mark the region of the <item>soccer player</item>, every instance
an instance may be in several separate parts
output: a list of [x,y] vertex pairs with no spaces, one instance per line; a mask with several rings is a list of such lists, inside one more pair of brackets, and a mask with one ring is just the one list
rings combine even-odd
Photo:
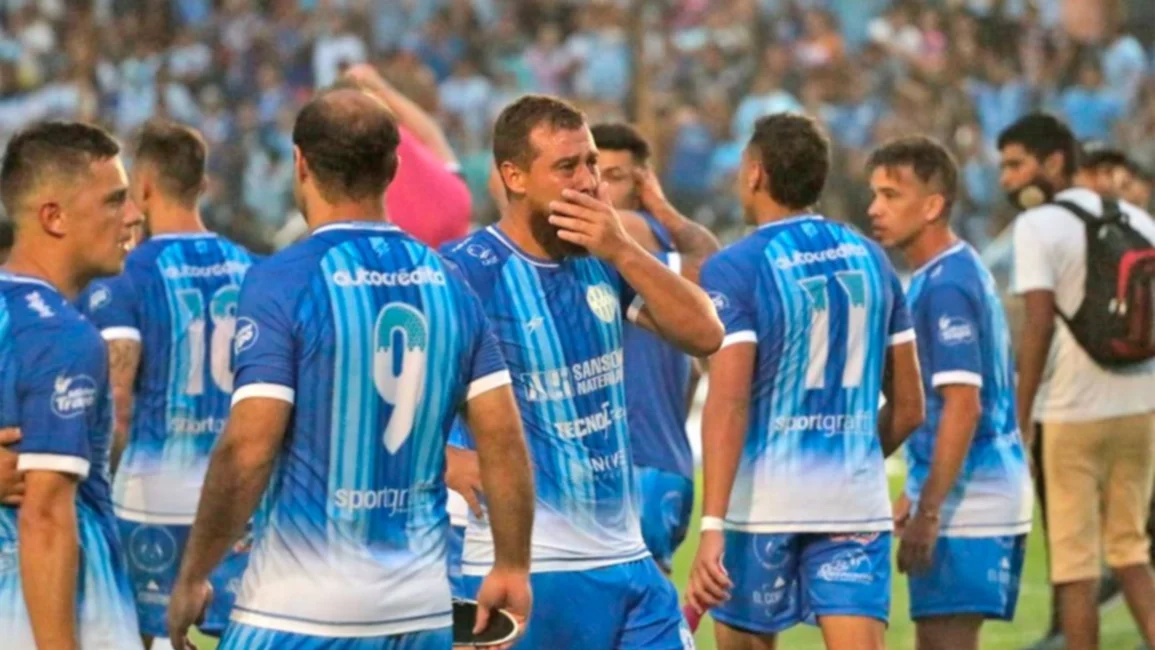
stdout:
[[900,249],[914,273],[907,295],[919,344],[919,359],[927,401],[927,420],[907,442],[908,481],[894,512],[901,535],[898,568],[910,574],[910,602],[920,650],[977,650],[983,619],[1011,620],[1014,614],[1033,505],[1030,478],[1016,414],[1010,335],[995,281],[982,265],[978,253],[954,234],[948,220],[957,190],[958,174],[955,162],[940,144],[923,136],[894,140],[873,152],[867,164],[874,198],[869,211],[875,236],[884,246]]
[[302,109],[294,125],[296,198],[313,234],[252,268],[242,287],[235,340],[235,388],[229,420],[213,455],[169,613],[171,639],[181,645],[208,597],[207,577],[243,531],[262,494],[266,495],[254,527],[256,541],[221,649],[226,650],[313,648],[328,650],[444,650],[452,643],[452,616],[446,558],[448,519],[445,508],[444,453],[448,428],[459,409],[475,434],[484,486],[493,499],[489,512],[495,536],[496,561],[479,594],[481,626],[492,607],[508,608],[515,616],[529,617],[529,540],[533,515],[532,478],[507,369],[477,299],[462,279],[432,250],[386,222],[381,197],[397,168],[398,130],[382,103],[360,91],[346,89],[321,93]]
[[[597,150],[583,114],[559,98],[527,95],[505,108],[494,126],[494,153],[509,202],[499,223],[446,248],[446,255],[460,267],[482,299],[510,365],[534,464],[537,492],[531,580],[537,603],[527,636],[519,647],[530,649],[577,648],[597,650],[644,648],[658,650],[692,647],[692,637],[680,613],[675,590],[651,559],[642,538],[630,452],[622,360],[622,322],[627,318],[675,343],[684,353],[709,355],[721,342],[722,330],[705,293],[658,261],[627,235],[600,182]],[[487,521],[471,516],[464,552],[465,582],[473,591],[494,559]],[[489,520],[499,497],[485,489]]]
[[0,429],[19,428],[23,437],[16,446],[18,469],[24,473],[24,503],[18,508],[0,507],[0,638],[5,648],[52,650],[128,650],[141,648],[132,596],[115,527],[108,482],[111,420],[107,354],[98,331],[71,306],[82,288],[95,277],[120,273],[136,216],[126,209],[127,183],[117,144],[103,129],[75,122],[50,122],[32,126],[10,139],[0,171],[0,199],[16,227],[12,254],[0,276]]
[[[712,257],[702,270],[702,286],[709,292],[726,326],[726,341],[710,363],[711,379],[703,416],[704,490],[702,533],[688,588],[688,601],[700,611],[713,607],[719,649],[774,648],[776,634],[799,622],[818,620],[828,649],[881,649],[889,608],[892,517],[884,461],[923,420],[923,395],[912,326],[898,278],[881,249],[849,226],[828,220],[813,212],[831,165],[828,141],[809,117],[777,113],[760,119],[744,152],[737,181],[740,200],[756,231]],[[880,415],[880,391],[888,400]]]
[[[209,456],[227,418],[233,379],[230,363],[240,284],[255,259],[245,249],[205,229],[196,206],[205,184],[206,145],[196,130],[160,119],[145,124],[138,137],[129,187],[131,200],[141,212],[152,237],[130,253],[122,276],[92,283],[80,306],[108,343],[114,405],[114,506],[126,551],[144,644],[166,634],[165,614],[189,530],[195,516]],[[215,596],[201,628],[216,636],[225,628],[247,555],[244,540],[212,576]]]
[[[699,376],[691,358],[643,328],[625,323],[623,330],[625,381],[631,453],[635,467],[641,505],[641,529],[647,548],[666,576],[671,572],[674,553],[685,537],[693,505],[693,457],[685,427],[689,401]],[[622,123],[595,124],[591,130],[599,155],[599,166],[611,204],[618,210],[626,229],[636,241],[675,271],[685,268],[695,280],[703,260],[720,248],[717,239],[706,229],[682,217],[665,198],[653,172],[648,169],[650,146],[632,126]]]

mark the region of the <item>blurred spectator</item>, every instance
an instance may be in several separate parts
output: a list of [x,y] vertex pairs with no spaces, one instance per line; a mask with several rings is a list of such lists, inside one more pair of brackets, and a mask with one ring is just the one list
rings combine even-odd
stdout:
[[[0,141],[37,118],[91,116],[125,136],[151,116],[163,114],[201,129],[211,146],[211,185],[203,208],[230,234],[257,250],[268,249],[268,228],[291,221],[281,210],[292,185],[282,172],[287,153],[283,115],[292,115],[315,88],[330,84],[357,62],[376,61],[396,89],[440,122],[472,191],[478,221],[493,210],[484,188],[490,165],[489,123],[507,101],[524,92],[561,93],[584,108],[592,121],[631,119],[647,125],[658,168],[680,210],[722,227],[740,223],[729,193],[742,146],[757,116],[783,110],[811,112],[825,124],[833,141],[835,164],[823,208],[853,221],[862,217],[867,197],[861,170],[863,153],[887,137],[919,129],[953,145],[963,167],[965,194],[959,201],[966,236],[977,242],[1005,221],[1005,206],[991,186],[993,140],[999,131],[1030,110],[1046,106],[1071,118],[1079,135],[1125,145],[1128,155],[1146,168],[1155,170],[1155,92],[1150,19],[1132,10],[1129,29],[1115,28],[1101,42],[1085,43],[1063,32],[1062,0],[670,0],[644,4],[636,34],[624,0],[177,0],[102,0],[93,7],[56,0],[8,2],[0,10]],[[642,88],[650,108],[637,112]]]

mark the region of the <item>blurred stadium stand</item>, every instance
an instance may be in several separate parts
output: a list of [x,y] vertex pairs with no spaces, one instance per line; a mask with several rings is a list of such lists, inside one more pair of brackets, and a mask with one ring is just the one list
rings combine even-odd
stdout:
[[756,115],[777,110],[803,110],[823,120],[836,144],[836,174],[823,201],[824,212],[855,221],[864,219],[868,195],[861,168],[870,147],[895,134],[922,130],[950,144],[962,164],[965,199],[958,206],[961,231],[980,246],[998,234],[1010,216],[998,189],[994,139],[1000,129],[1031,108],[1045,107],[1066,115],[1081,136],[1118,143],[1147,168],[1155,167],[1155,3],[1150,0],[951,0],[908,2],[881,0],[54,0],[0,0],[0,142],[31,120],[52,117],[95,119],[125,137],[150,116],[165,115],[202,129],[213,148],[204,213],[210,225],[259,250],[269,250],[292,213],[290,129],[297,108],[317,86],[328,84],[351,62],[375,62],[391,82],[438,117],[460,158],[480,223],[494,218],[485,190],[491,120],[507,101],[524,92],[549,92],[575,99],[594,119],[632,119],[653,139],[666,189],[682,210],[725,234],[740,224],[729,191],[741,148]]

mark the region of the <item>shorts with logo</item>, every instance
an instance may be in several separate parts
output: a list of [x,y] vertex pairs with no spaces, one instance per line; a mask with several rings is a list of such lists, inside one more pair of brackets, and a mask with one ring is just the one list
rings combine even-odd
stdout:
[[674,553],[685,538],[693,507],[693,495],[694,485],[692,480],[679,474],[651,467],[637,466],[635,470],[641,501],[641,525],[644,541],[653,558],[666,573],[671,572]]
[[392,636],[334,638],[304,635],[235,623],[230,624],[221,640],[218,650],[450,650],[452,646],[452,628],[422,631]]
[[962,537],[940,537],[935,548],[932,566],[928,572],[909,576],[910,610],[912,619],[951,615],[978,614],[991,619],[1011,621],[1014,617],[1025,555],[1025,535],[968,538]]
[[[128,561],[128,572],[135,595],[141,634],[159,637],[167,636],[166,613],[191,526],[187,525],[149,524],[118,518],[119,530]],[[247,565],[251,543],[251,536],[247,532],[245,537],[236,543],[222,562],[209,577],[214,593],[203,623],[199,628],[203,633],[219,636],[226,626],[240,585],[240,579]]]
[[465,597],[465,588],[462,571],[462,555],[464,546],[465,526],[450,526],[447,553],[448,573],[452,597],[461,598]]
[[[676,590],[649,557],[631,562],[581,571],[531,573],[534,606],[525,636],[513,647],[517,650],[551,650],[577,648],[584,650],[690,650],[694,648],[693,636],[680,610]],[[483,578],[469,575],[464,578],[471,598],[477,593]]]
[[765,534],[725,531],[724,566],[734,583],[730,599],[710,612],[717,621],[735,628],[759,634],[775,634],[802,622],[814,624],[819,616],[832,615],[870,617],[887,623],[889,614],[891,573],[891,534],[887,532],[852,534],[769,533]]

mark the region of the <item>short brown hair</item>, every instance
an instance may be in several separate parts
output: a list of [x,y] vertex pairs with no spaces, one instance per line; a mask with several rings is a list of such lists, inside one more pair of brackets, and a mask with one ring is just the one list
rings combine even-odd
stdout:
[[767,192],[779,205],[792,209],[805,209],[817,203],[825,186],[831,164],[829,140],[812,118],[795,113],[776,113],[759,118],[755,124],[755,129],[748,146],[755,152],[768,178]]
[[651,154],[651,149],[649,144],[636,128],[629,124],[617,122],[619,123],[599,123],[590,129],[599,150],[618,151],[625,151],[630,153],[634,163],[638,165],[646,165],[649,161]]
[[523,169],[528,167],[537,156],[530,140],[530,135],[535,128],[544,123],[553,129],[570,130],[578,129],[586,124],[585,114],[569,103],[555,97],[543,95],[526,95],[517,100],[502,111],[495,122],[493,134],[493,151],[495,162],[498,166],[505,162],[513,162]]
[[157,170],[157,183],[163,193],[186,207],[194,207],[202,191],[206,172],[207,146],[200,134],[192,128],[169,120],[153,119],[144,125],[137,137],[134,155],[134,165],[149,165]]
[[871,173],[878,168],[890,170],[908,166],[921,182],[931,187],[944,198],[943,216],[949,217],[958,193],[958,167],[953,157],[943,145],[930,137],[918,135],[897,138],[886,143],[872,153],[867,164],[867,172]]
[[397,151],[400,141],[400,132],[391,113],[382,102],[360,91],[345,88],[325,91],[313,98],[298,114],[293,131],[293,141],[316,179],[318,188],[325,200],[334,203],[342,200],[359,201],[381,196],[395,176],[399,162]]
[[110,134],[101,128],[80,122],[49,121],[35,124],[19,132],[9,140],[0,169],[0,197],[9,219],[15,220],[26,193],[46,177],[54,174],[63,176],[71,180],[86,172],[93,162],[111,159],[120,153],[120,146]]

